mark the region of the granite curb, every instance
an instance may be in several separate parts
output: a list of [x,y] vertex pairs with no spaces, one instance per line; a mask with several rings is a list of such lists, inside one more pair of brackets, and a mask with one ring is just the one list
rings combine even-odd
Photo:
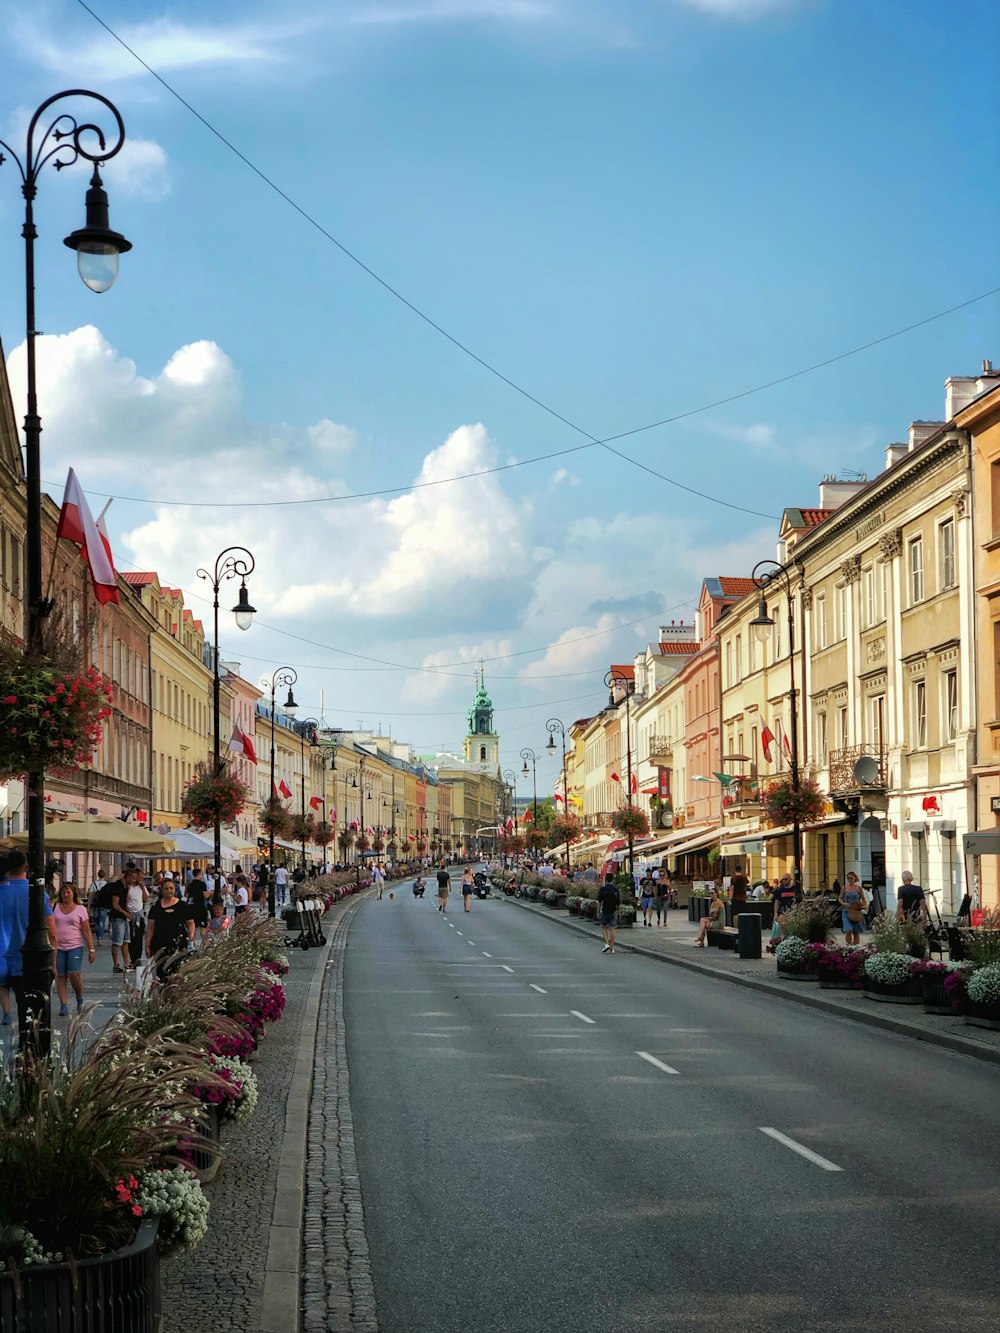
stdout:
[[339,921],[346,915],[346,910],[331,922],[326,916],[322,926],[329,934],[305,1002],[293,1072],[286,1103],[285,1120],[279,1153],[279,1179],[269,1231],[262,1305],[258,1327],[259,1333],[291,1333],[299,1327],[299,1320],[308,1125],[319,1009],[328,958]]
[[[945,1032],[935,1031],[877,1011],[869,1012],[850,1008],[830,997],[803,989],[790,989],[795,983],[782,984],[725,971],[694,959],[684,958],[624,941],[619,933],[617,944],[618,952],[631,952],[746,988],[899,1035],[905,1036],[986,1062],[1000,1065],[1000,1046],[992,1046]],[[545,907],[541,908],[523,900],[504,895],[504,900],[591,939],[595,939],[595,931]]]

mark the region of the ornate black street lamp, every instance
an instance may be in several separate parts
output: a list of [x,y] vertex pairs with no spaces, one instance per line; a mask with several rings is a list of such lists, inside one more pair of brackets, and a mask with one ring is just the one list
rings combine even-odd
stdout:
[[301,853],[301,866],[304,871],[306,867],[306,769],[305,742],[308,734],[310,741],[310,746],[318,745],[317,729],[320,725],[318,719],[310,718],[297,722],[295,728],[299,735],[300,741],[301,767],[301,827],[300,831]]
[[[255,569],[254,557],[246,548],[235,546],[226,549],[219,554],[211,572],[201,568],[196,571],[198,576],[211,582],[213,593],[213,752],[215,777],[219,776],[222,766],[220,727],[219,602],[219,593],[222,582],[239,576],[241,583],[237,605],[232,608],[237,627],[244,632],[249,629],[256,609],[249,603],[245,578]],[[221,873],[221,823],[217,814],[214,820],[214,863],[217,873]]]
[[529,747],[525,747],[519,753],[523,761],[522,776],[527,777],[529,773],[528,765],[530,760],[531,766],[533,801],[532,808],[533,832],[537,832],[537,765],[538,755]]
[[[43,594],[40,437],[42,429],[37,400],[34,242],[37,237],[33,208],[40,171],[51,161],[57,172],[83,158],[95,167],[86,199],[86,225],[66,238],[64,244],[77,251],[79,276],[97,294],[109,290],[117,276],[119,255],[131,249],[131,243],[108,227],[108,201],[97,167],[120,152],[125,140],[124,123],[116,107],[102,95],[79,88],[52,95],[38,107],[29,122],[23,159],[7,142],[0,141],[21,175],[25,209],[22,235],[25,242],[26,373],[26,412],[24,420],[26,486],[26,616],[25,639],[28,652],[40,652],[43,642],[42,625],[52,606]],[[22,947],[23,973],[19,986],[18,1017],[22,1050],[30,1039],[40,1054],[48,1054],[51,1034],[50,995],[52,971],[52,953],[45,924],[44,771],[36,766],[26,776],[26,820],[28,839],[29,912],[25,939]],[[114,118],[114,138],[109,140],[102,129],[92,122],[81,123],[67,111],[57,112],[44,128],[39,123],[54,104],[68,98],[93,99]]]
[[514,825],[514,833],[517,837],[518,829],[518,824],[516,800],[516,772],[512,769],[507,769],[503,771],[503,777],[510,793],[511,804],[512,808],[511,812]]
[[[288,694],[283,709],[288,716],[294,718],[298,706],[292,692],[292,685],[297,682],[297,673],[292,667],[283,667],[276,670],[270,679],[265,677],[261,683],[270,693],[270,790],[268,796],[269,801],[275,794],[275,740],[276,718],[276,693],[279,687],[288,686]],[[268,847],[268,916],[274,918],[276,914],[274,851],[274,832],[273,821],[270,821]]]
[[799,805],[800,783],[798,756],[797,695],[795,684],[795,642],[794,591],[791,574],[788,567],[766,559],[758,563],[752,571],[752,578],[760,592],[758,614],[749,624],[760,643],[765,644],[773,633],[775,621],[768,613],[766,593],[774,585],[784,589],[787,602],[790,719],[790,776],[793,810],[792,830],[794,879],[796,888],[802,889],[802,840]]
[[[634,678],[613,667],[604,677],[605,686],[610,690],[610,704],[616,706],[621,702],[621,698],[617,696],[623,693],[626,712],[626,737],[627,765],[626,778],[627,788],[626,805],[630,812],[632,808],[633,780],[632,773],[630,701],[634,686]],[[634,888],[634,834],[630,824],[627,838],[629,874]]]
[[[551,719],[545,724],[550,736],[546,748],[550,753],[555,754],[555,735],[559,734],[561,743],[563,790],[563,814],[564,820],[568,821],[569,817],[568,792],[566,764],[566,732],[564,724],[558,719]],[[569,826],[567,821],[566,854],[566,874],[570,872],[570,847]]]

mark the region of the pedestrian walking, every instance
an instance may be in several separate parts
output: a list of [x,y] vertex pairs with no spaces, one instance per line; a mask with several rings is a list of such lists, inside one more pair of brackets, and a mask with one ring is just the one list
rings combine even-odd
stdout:
[[641,892],[640,903],[643,916],[643,927],[652,928],[652,917],[654,909],[656,883],[648,870],[640,883]]
[[463,874],[461,885],[461,889],[463,898],[464,910],[468,914],[471,909],[471,900],[475,887],[475,882],[471,866],[467,866]]
[[80,1012],[83,1006],[82,958],[86,947],[90,965],[95,961],[96,953],[87,910],[82,904],[75,884],[67,880],[60,886],[59,899],[53,913],[53,921],[56,938],[56,989],[60,1003],[59,1016],[68,1015],[68,983],[72,987],[76,1001],[76,1011]]
[[385,878],[384,872],[377,862],[373,867],[372,872],[372,879],[377,891],[376,894],[378,901],[383,898]]
[[[26,1013],[24,1002],[21,949],[26,938],[29,909],[29,887],[26,858],[23,852],[16,850],[5,855],[0,854],[0,1006],[3,1026],[11,1023],[11,993],[18,1004],[19,1021],[23,1034]],[[52,948],[56,950],[56,939],[51,906],[46,896],[43,902],[46,928]]]
[[926,900],[923,887],[913,883],[913,875],[909,870],[902,872],[902,883],[897,895],[897,918],[901,921],[908,919],[915,921],[923,921],[927,914]]
[[614,954],[616,950],[617,915],[620,904],[620,895],[612,873],[605,877],[605,882],[598,892],[598,899],[604,945],[602,952]]
[[234,915],[241,915],[246,911],[249,904],[249,893],[245,881],[237,877],[233,891]]
[[188,904],[182,902],[177,895],[175,883],[171,880],[164,883],[159,902],[151,906],[149,910],[145,943],[147,955],[155,968],[157,976],[161,981],[176,962],[176,954],[194,944],[195,924]]
[[772,900],[774,904],[774,913],[776,919],[796,903],[797,896],[791,874],[785,873],[778,881],[772,892]]
[[204,943],[208,928],[208,901],[214,897],[214,890],[210,892],[206,881],[195,877],[187,886],[187,902],[192,922],[198,933],[199,942]]
[[286,867],[282,865],[275,868],[274,872],[274,877],[276,892],[276,900],[278,906],[284,906],[287,899],[288,873]]
[[97,941],[97,947],[101,947],[102,939],[108,928],[108,914],[110,904],[104,905],[103,891],[107,882],[107,877],[103,867],[99,867],[95,876],[88,889],[88,905],[93,923]]
[[668,926],[669,915],[671,884],[663,872],[659,874],[654,870],[654,906],[657,925]]
[[120,872],[105,885],[105,891],[110,894],[110,927],[113,970],[116,974],[132,970],[129,952],[129,946],[131,915],[127,907],[128,886],[125,880],[125,872]]
[[450,889],[450,877],[446,869],[443,867],[437,871],[438,899],[438,911],[445,912]]
[[842,912],[842,927],[847,945],[861,945],[861,936],[864,931],[864,912],[867,906],[867,901],[857,873],[852,871],[847,874],[847,883],[840,891],[838,896]]
[[142,872],[137,869],[126,872],[124,878],[127,886],[126,905],[131,914],[129,942],[129,961],[134,968],[142,959],[146,920],[146,912],[149,894],[146,888]]

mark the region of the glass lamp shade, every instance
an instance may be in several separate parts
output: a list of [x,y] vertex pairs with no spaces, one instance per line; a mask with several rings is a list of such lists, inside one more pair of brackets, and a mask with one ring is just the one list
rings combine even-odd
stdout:
[[115,283],[119,270],[119,251],[113,245],[96,242],[86,246],[82,245],[77,249],[78,270],[80,278],[89,289],[98,294],[108,291]]
[[550,734],[548,742],[546,747],[548,751],[554,752],[556,748],[554,737],[554,734]]
[[756,617],[750,621],[750,627],[759,642],[766,643],[774,627],[774,621],[768,614],[766,602],[762,594],[759,601],[758,613]]
[[122,235],[110,229],[107,194],[104,190],[99,172],[96,167],[86,197],[86,225],[65,238],[64,244],[77,252],[79,274],[86,286],[96,293],[105,292],[113,286],[118,274],[119,256],[132,248],[131,243]]
[[292,690],[290,685],[288,692],[287,700],[286,700],[283,711],[291,717],[295,716],[298,706],[293,696]]
[[245,580],[241,584],[238,602],[233,611],[237,626],[242,632],[250,628],[256,609],[249,603]]
[[527,761],[525,761],[522,771],[522,776],[528,777],[529,771]]

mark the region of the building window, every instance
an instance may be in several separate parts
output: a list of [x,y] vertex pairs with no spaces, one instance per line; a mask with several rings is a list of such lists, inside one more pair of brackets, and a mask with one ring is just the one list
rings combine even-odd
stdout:
[[847,633],[847,585],[841,585],[835,588],[834,597],[834,636],[837,641],[845,640]]
[[872,697],[869,701],[869,733],[871,742],[880,754],[883,750],[885,726],[885,697],[883,693]]
[[727,640],[725,654],[725,683],[727,687],[732,685],[734,679],[732,665],[732,643]]
[[756,671],[756,652],[757,642],[755,633],[748,634],[748,667],[750,672]]
[[825,596],[819,596],[815,599],[814,608],[814,626],[816,646],[819,650],[827,648],[827,612]]
[[880,623],[884,618],[884,580],[883,565],[875,564],[864,569],[862,579],[863,614],[865,629]]
[[994,538],[1000,535],[1000,460],[992,461],[990,473],[991,489],[992,526],[992,534]]
[[845,705],[838,708],[838,748],[847,748],[849,741],[848,709]]
[[737,682],[742,679],[742,639],[741,635],[737,635],[735,641],[735,669]]
[[827,712],[819,712],[816,716],[816,761],[821,766],[825,766],[827,761]]
[[940,586],[942,590],[953,588],[956,584],[955,526],[953,519],[949,519],[939,525]]
[[776,662],[780,660],[781,656],[781,629],[780,608],[776,605],[773,610],[769,610],[769,615],[774,619],[773,640],[773,650],[772,661]]
[[913,732],[915,748],[924,749],[927,745],[926,681],[920,680],[914,683],[913,692]]
[[921,602],[924,597],[924,581],[923,548],[922,538],[916,538],[909,542],[909,558],[908,563],[910,587],[910,601],[911,605]]
[[945,727],[945,738],[949,741],[955,741],[958,731],[958,712],[957,671],[946,671],[944,679]]

